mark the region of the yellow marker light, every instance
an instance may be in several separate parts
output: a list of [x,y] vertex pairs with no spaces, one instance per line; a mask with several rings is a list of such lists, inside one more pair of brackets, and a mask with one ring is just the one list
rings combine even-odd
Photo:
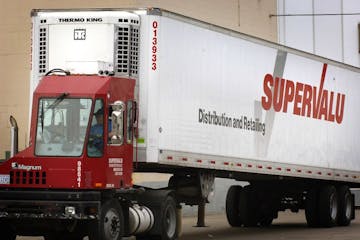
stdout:
[[95,187],[99,188],[103,186],[103,184],[101,183],[95,183]]

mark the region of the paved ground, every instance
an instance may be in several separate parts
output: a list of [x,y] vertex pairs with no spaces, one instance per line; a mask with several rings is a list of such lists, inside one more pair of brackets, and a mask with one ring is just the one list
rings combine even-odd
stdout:
[[279,218],[273,222],[273,226],[266,228],[232,228],[227,224],[225,215],[216,215],[207,217],[207,223],[210,227],[202,228],[194,228],[190,226],[195,223],[195,219],[187,218],[183,220],[184,230],[181,240],[239,240],[257,240],[261,239],[266,240],[305,240],[355,240],[360,239],[360,211],[356,211],[359,218],[352,222],[351,226],[347,227],[321,228],[307,228],[304,212],[296,214],[289,212],[279,213]]
[[[192,217],[187,217],[183,218],[183,233],[180,240],[252,240],[257,240],[261,239],[266,240],[319,240],[355,240],[360,239],[360,210],[357,210],[358,219],[353,221],[350,227],[338,227],[321,229],[309,228],[306,225],[305,217],[303,212],[296,214],[288,212],[280,213],[278,219],[274,221],[272,226],[268,228],[231,228],[227,223],[225,215],[213,215],[207,216],[206,223],[209,227],[201,228],[192,227],[196,224],[196,218]],[[42,237],[18,237],[17,240],[42,240]]]

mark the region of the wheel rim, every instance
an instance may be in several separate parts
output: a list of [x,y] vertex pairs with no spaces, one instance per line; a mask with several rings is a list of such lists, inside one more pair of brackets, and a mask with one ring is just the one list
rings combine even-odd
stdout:
[[174,207],[170,205],[169,205],[166,210],[165,213],[165,217],[166,233],[169,238],[173,237],[175,235],[176,229],[176,212]]
[[334,195],[332,195],[330,199],[330,215],[332,220],[335,220],[337,215],[337,203],[336,199]]
[[118,239],[120,234],[120,219],[118,213],[113,209],[109,209],[106,214],[104,220],[104,234],[106,238],[104,238],[110,240],[113,239]]
[[350,197],[349,198],[347,194],[346,200],[345,213],[346,218],[349,219],[351,218],[352,210],[352,205]]

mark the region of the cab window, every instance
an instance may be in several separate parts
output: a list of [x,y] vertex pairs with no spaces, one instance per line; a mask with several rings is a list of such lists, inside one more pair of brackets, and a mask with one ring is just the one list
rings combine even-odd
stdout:
[[99,157],[103,156],[104,148],[104,105],[102,100],[98,98],[95,102],[94,110],[89,135],[87,147],[88,156],[91,157]]

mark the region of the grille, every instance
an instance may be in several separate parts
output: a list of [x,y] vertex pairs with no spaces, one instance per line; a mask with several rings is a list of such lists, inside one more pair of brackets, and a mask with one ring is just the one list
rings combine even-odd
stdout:
[[10,171],[10,184],[25,184],[23,185],[31,184],[42,185],[46,184],[46,172],[40,171]]
[[139,24],[140,24],[139,20],[129,19],[119,19],[119,23],[122,25],[118,25],[116,29],[116,33],[117,39],[115,47],[116,48],[115,59],[115,71],[117,75],[138,76],[139,54]]
[[130,51],[131,55],[130,56],[130,67],[131,75],[133,75],[137,76],[138,74],[138,61],[139,55],[138,57],[139,51],[139,27],[134,26],[132,27],[131,28],[131,36]]
[[40,75],[44,75],[46,71],[47,61],[47,40],[48,32],[47,27],[40,27],[39,32],[39,73]]
[[125,75],[128,74],[129,70],[129,48],[130,38],[129,33],[130,27],[128,26],[129,27],[120,26],[122,27],[118,27],[117,36],[117,52],[116,56],[117,56],[116,64],[117,68],[116,67],[116,72],[121,75]]

